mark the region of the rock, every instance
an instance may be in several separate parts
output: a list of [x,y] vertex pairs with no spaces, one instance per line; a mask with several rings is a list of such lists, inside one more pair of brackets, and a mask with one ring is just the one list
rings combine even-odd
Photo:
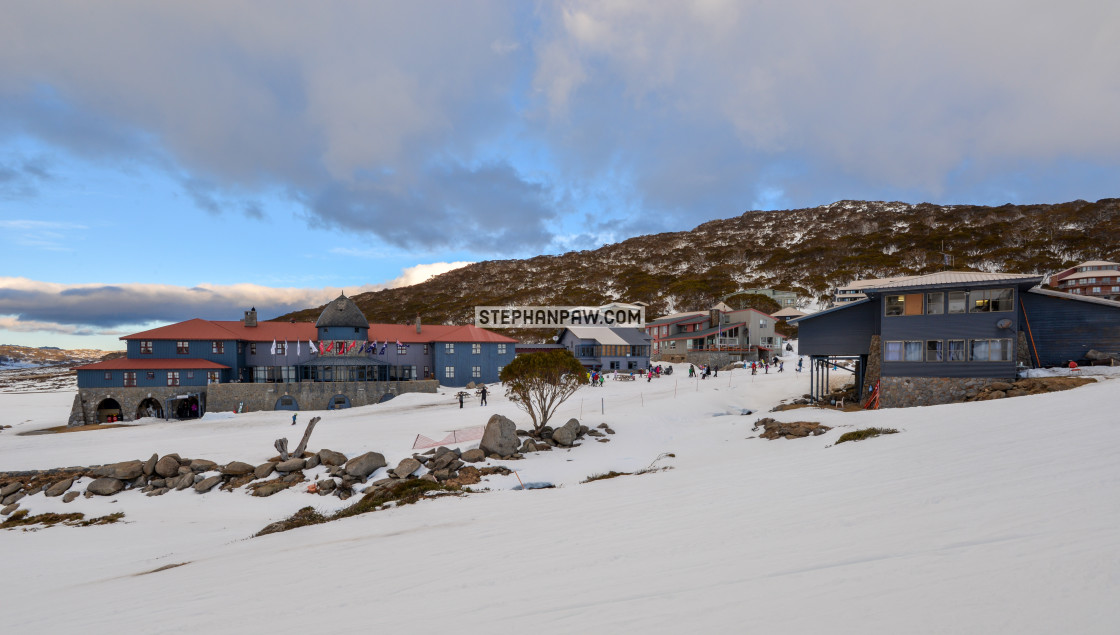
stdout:
[[531,438],[527,438],[522,444],[519,451],[520,453],[537,452],[537,445]]
[[605,422],[598,425],[596,428],[605,430],[605,429],[609,428],[609,425]]
[[193,473],[189,465],[180,465],[176,474],[180,475],[193,474]]
[[190,466],[191,470],[197,473],[212,471],[217,468],[217,464],[212,461],[204,459],[196,459],[190,462]]
[[322,493],[327,493],[333,490],[337,487],[337,482],[333,479],[325,479],[316,483],[318,490]]
[[995,390],[988,394],[990,399],[999,399],[1004,398],[1008,395],[1002,390]]
[[460,469],[457,476],[447,481],[448,484],[461,486],[479,483],[481,480],[481,475],[479,470],[472,466],[467,466]]
[[475,382],[471,381],[466,384],[465,389],[468,390],[472,390],[476,388],[476,386]]
[[48,488],[44,494],[48,497],[55,497],[63,495],[69,490],[73,483],[73,478],[68,478],[55,483]]
[[605,432],[610,435],[614,435],[616,432],[611,428],[607,427],[606,429],[605,427]]
[[590,430],[586,433],[588,436],[597,437],[603,437],[607,436],[604,433],[597,430]]
[[991,390],[994,391],[1006,391],[1012,389],[1012,384],[1006,382],[999,381],[990,383],[987,387]]
[[18,491],[23,487],[22,483],[15,481],[7,484],[0,488],[0,498],[6,497]]
[[155,496],[159,496],[164,494],[171,490],[167,489],[169,488],[164,487],[162,488],[158,488],[154,489],[145,495],[151,497]]
[[68,491],[62,498],[63,503],[70,503],[80,495],[80,493],[76,491]]
[[165,478],[175,476],[179,473],[179,469],[180,465],[178,459],[172,456],[168,455],[158,460],[154,467],[155,474]]
[[144,467],[144,462],[137,460],[132,460],[104,466],[91,471],[94,476],[114,479],[124,481],[132,480],[142,475]]
[[393,471],[396,476],[403,479],[412,474],[421,467],[419,461],[411,458],[406,458],[401,461]]
[[293,458],[286,461],[283,461],[275,465],[276,472],[288,473],[298,471],[304,469],[306,463],[304,459],[300,458]]
[[429,473],[420,477],[420,480],[435,482],[439,482],[439,480],[433,473]]
[[519,440],[516,434],[516,426],[511,420],[501,415],[496,414],[491,416],[486,426],[479,448],[483,453],[501,456],[510,456],[518,450]]
[[16,493],[11,494],[0,501],[0,505],[6,506],[15,503],[23,498],[27,495],[26,492],[20,491],[14,492]]
[[373,452],[368,452],[346,462],[344,469],[347,475],[363,478],[367,477],[375,471],[387,465],[384,456],[379,453]]
[[318,454],[320,462],[324,465],[329,466],[339,466],[344,465],[347,461],[347,457],[342,453],[327,449],[322,449]]
[[1013,389],[1006,391],[1006,397],[1016,397],[1028,395],[1028,391],[1021,389]]
[[144,463],[143,470],[143,474],[149,477],[153,475],[155,466],[157,463],[159,458],[158,454],[154,454]]
[[448,466],[458,458],[454,452],[448,451],[438,455],[430,463],[429,468],[433,471],[445,468]]
[[302,472],[297,471],[295,472],[291,472],[286,474],[280,478],[281,481],[287,483],[294,483],[299,482],[303,480],[303,476]]
[[175,490],[180,491],[185,490],[185,489],[194,485],[194,474],[189,472],[186,474],[180,475],[175,485]]
[[267,497],[272,495],[287,488],[288,484],[277,481],[273,481],[262,484],[261,486],[254,489],[252,495],[260,497]]
[[149,486],[156,489],[166,486],[166,479],[158,478],[154,478],[149,481]]
[[255,467],[247,463],[238,461],[233,461],[220,468],[221,473],[225,475],[236,476],[241,476],[255,472]]
[[320,458],[317,454],[313,454],[304,461],[306,461],[305,466],[306,469],[311,469],[316,467],[320,465]]
[[0,515],[6,516],[18,509],[19,505],[18,503],[14,503],[3,507],[0,511]]
[[141,488],[147,486],[147,477],[142,474],[129,482],[129,486],[133,488]]
[[580,427],[579,421],[573,418],[562,426],[553,430],[551,438],[557,443],[564,446],[571,446],[577,438]]
[[254,470],[254,477],[260,479],[265,478],[272,474],[277,464],[276,462],[267,462],[257,466]]
[[221,475],[214,475],[206,478],[194,485],[195,491],[199,493],[205,493],[223,481]]
[[765,431],[758,436],[765,439],[790,438],[798,438],[823,434],[832,428],[813,422],[778,422],[771,418],[765,418],[758,421],[755,425],[763,427]]
[[444,481],[451,477],[451,471],[445,468],[426,474],[423,478],[431,476],[437,481]]
[[101,477],[92,481],[87,487],[87,492],[102,496],[110,496],[119,492],[124,488],[124,482],[119,479],[111,477]]
[[461,458],[464,461],[471,463],[484,461],[486,457],[486,454],[482,449],[474,449],[468,450],[462,453]]

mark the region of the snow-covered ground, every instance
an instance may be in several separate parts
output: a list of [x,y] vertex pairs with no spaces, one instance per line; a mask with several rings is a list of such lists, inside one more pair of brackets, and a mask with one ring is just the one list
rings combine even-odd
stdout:
[[[37,495],[21,501],[31,512],[80,511],[91,517],[123,510],[124,522],[107,526],[0,532],[0,595],[7,632],[225,632],[326,631],[348,627],[468,632],[1047,633],[1117,633],[1120,620],[1120,391],[1113,377],[1070,392],[946,406],[851,413],[805,409],[767,413],[779,401],[808,391],[808,375],[787,371],[753,376],[742,369],[705,380],[688,380],[685,366],[653,382],[608,382],[604,388],[584,388],[557,414],[558,424],[574,415],[590,426],[608,422],[617,432],[610,441],[503,462],[529,481],[555,483],[556,489],[515,491],[516,477],[490,477],[484,493],[432,501],[258,538],[251,534],[307,504],[327,511],[348,503],[289,490],[263,500],[238,492],[174,492],[153,499],[134,492],[67,503]],[[11,470],[112,462],[172,452],[191,457],[259,463],[274,455],[273,439],[298,437],[310,415],[322,416],[309,445],[356,455],[371,449],[385,454],[391,465],[409,455],[416,434],[437,438],[449,430],[482,424],[492,413],[505,413],[524,427],[526,418],[494,390],[489,408],[475,401],[460,411],[450,388],[437,395],[406,395],[385,404],[337,412],[301,413],[297,428],[284,411],[214,416],[191,422],[142,421],[138,426],[76,433],[17,436],[19,432],[65,424],[73,393],[0,394],[0,422],[15,426],[0,433],[0,470]],[[835,425],[826,435],[795,440],[761,441],[751,427],[762,416]],[[897,427],[902,433],[833,446],[840,433],[869,426]],[[673,469],[582,484],[588,476],[613,470],[636,471],[651,465]]]

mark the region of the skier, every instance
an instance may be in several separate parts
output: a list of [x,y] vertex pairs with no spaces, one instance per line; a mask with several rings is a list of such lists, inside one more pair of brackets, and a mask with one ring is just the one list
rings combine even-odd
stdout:
[[484,383],[481,388],[480,397],[481,395],[481,401],[480,405],[483,406],[487,405],[487,398],[488,392]]
[[779,361],[778,368],[778,372],[780,373],[784,371],[784,361]]
[[295,426],[297,422],[297,414],[293,414],[292,417],[292,426]]
[[694,367],[691,363],[689,366],[689,378],[693,378],[695,375],[695,369]]
[[464,397],[467,393],[460,391],[457,395],[459,400],[460,409],[464,408]]
[[795,371],[799,373],[802,372],[803,366],[803,358],[799,358],[798,363]]

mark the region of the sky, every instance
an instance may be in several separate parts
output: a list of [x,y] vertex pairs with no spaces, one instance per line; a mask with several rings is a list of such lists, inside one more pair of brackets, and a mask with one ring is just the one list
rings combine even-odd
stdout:
[[722,2],[597,1],[428,3],[120,2],[5,2],[0,40],[0,344],[120,349],[119,335],[194,317],[237,320],[252,305],[266,318],[325,302],[333,296],[416,282],[467,263],[591,249],[636,235],[678,230],[756,210],[809,207],[846,199],[965,204],[1046,203],[1116,197],[1120,173],[1120,5],[1113,2]]

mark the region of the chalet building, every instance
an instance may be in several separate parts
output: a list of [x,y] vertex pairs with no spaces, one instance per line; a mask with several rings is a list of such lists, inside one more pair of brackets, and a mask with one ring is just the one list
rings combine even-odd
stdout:
[[556,339],[557,344],[569,350],[587,370],[621,371],[645,369],[650,366],[650,339],[643,330],[634,328],[585,327],[566,327],[559,332]]
[[1014,380],[1020,368],[1064,365],[1084,359],[1089,350],[1120,352],[1120,302],[1039,289],[1042,277],[1033,275],[950,271],[884,282],[861,288],[865,298],[791,321],[799,326],[799,353],[810,356],[813,397],[826,396],[830,372],[853,372],[860,395],[878,384],[883,407],[954,402],[992,382]]
[[[740,290],[732,295],[749,294],[762,295],[772,299],[776,302],[783,308],[796,308],[799,297],[795,292],[768,288],[750,288]],[[729,298],[733,296],[726,296]]]
[[903,276],[899,277],[874,279],[862,279],[853,281],[847,285],[838,287],[834,291],[832,297],[832,305],[834,306],[866,299],[865,289],[878,287],[884,284],[905,281],[914,276]]
[[784,322],[788,322],[789,320],[805,316],[808,314],[792,307],[786,307],[772,314],[776,318]]
[[783,337],[774,330],[777,318],[752,308],[736,310],[720,302],[710,310],[675,314],[647,322],[646,330],[651,339],[653,354],[663,356],[713,352],[723,353],[736,360],[756,360],[781,347]]
[[319,410],[364,405],[404,392],[434,392],[438,385],[463,386],[470,382],[496,382],[502,367],[513,359],[516,340],[473,326],[422,325],[418,317],[414,325],[371,324],[351,299],[341,295],[325,307],[316,323],[258,322],[255,308],[246,312],[242,321],[215,321],[194,319],[126,336],[126,357],[77,367],[79,392],[70,419],[74,426],[112,418],[126,421],[146,416],[183,419],[200,416],[208,410]]
[[1087,261],[1051,276],[1050,285],[1061,291],[1073,294],[1103,298],[1111,300],[1120,300],[1120,264],[1107,261]]

